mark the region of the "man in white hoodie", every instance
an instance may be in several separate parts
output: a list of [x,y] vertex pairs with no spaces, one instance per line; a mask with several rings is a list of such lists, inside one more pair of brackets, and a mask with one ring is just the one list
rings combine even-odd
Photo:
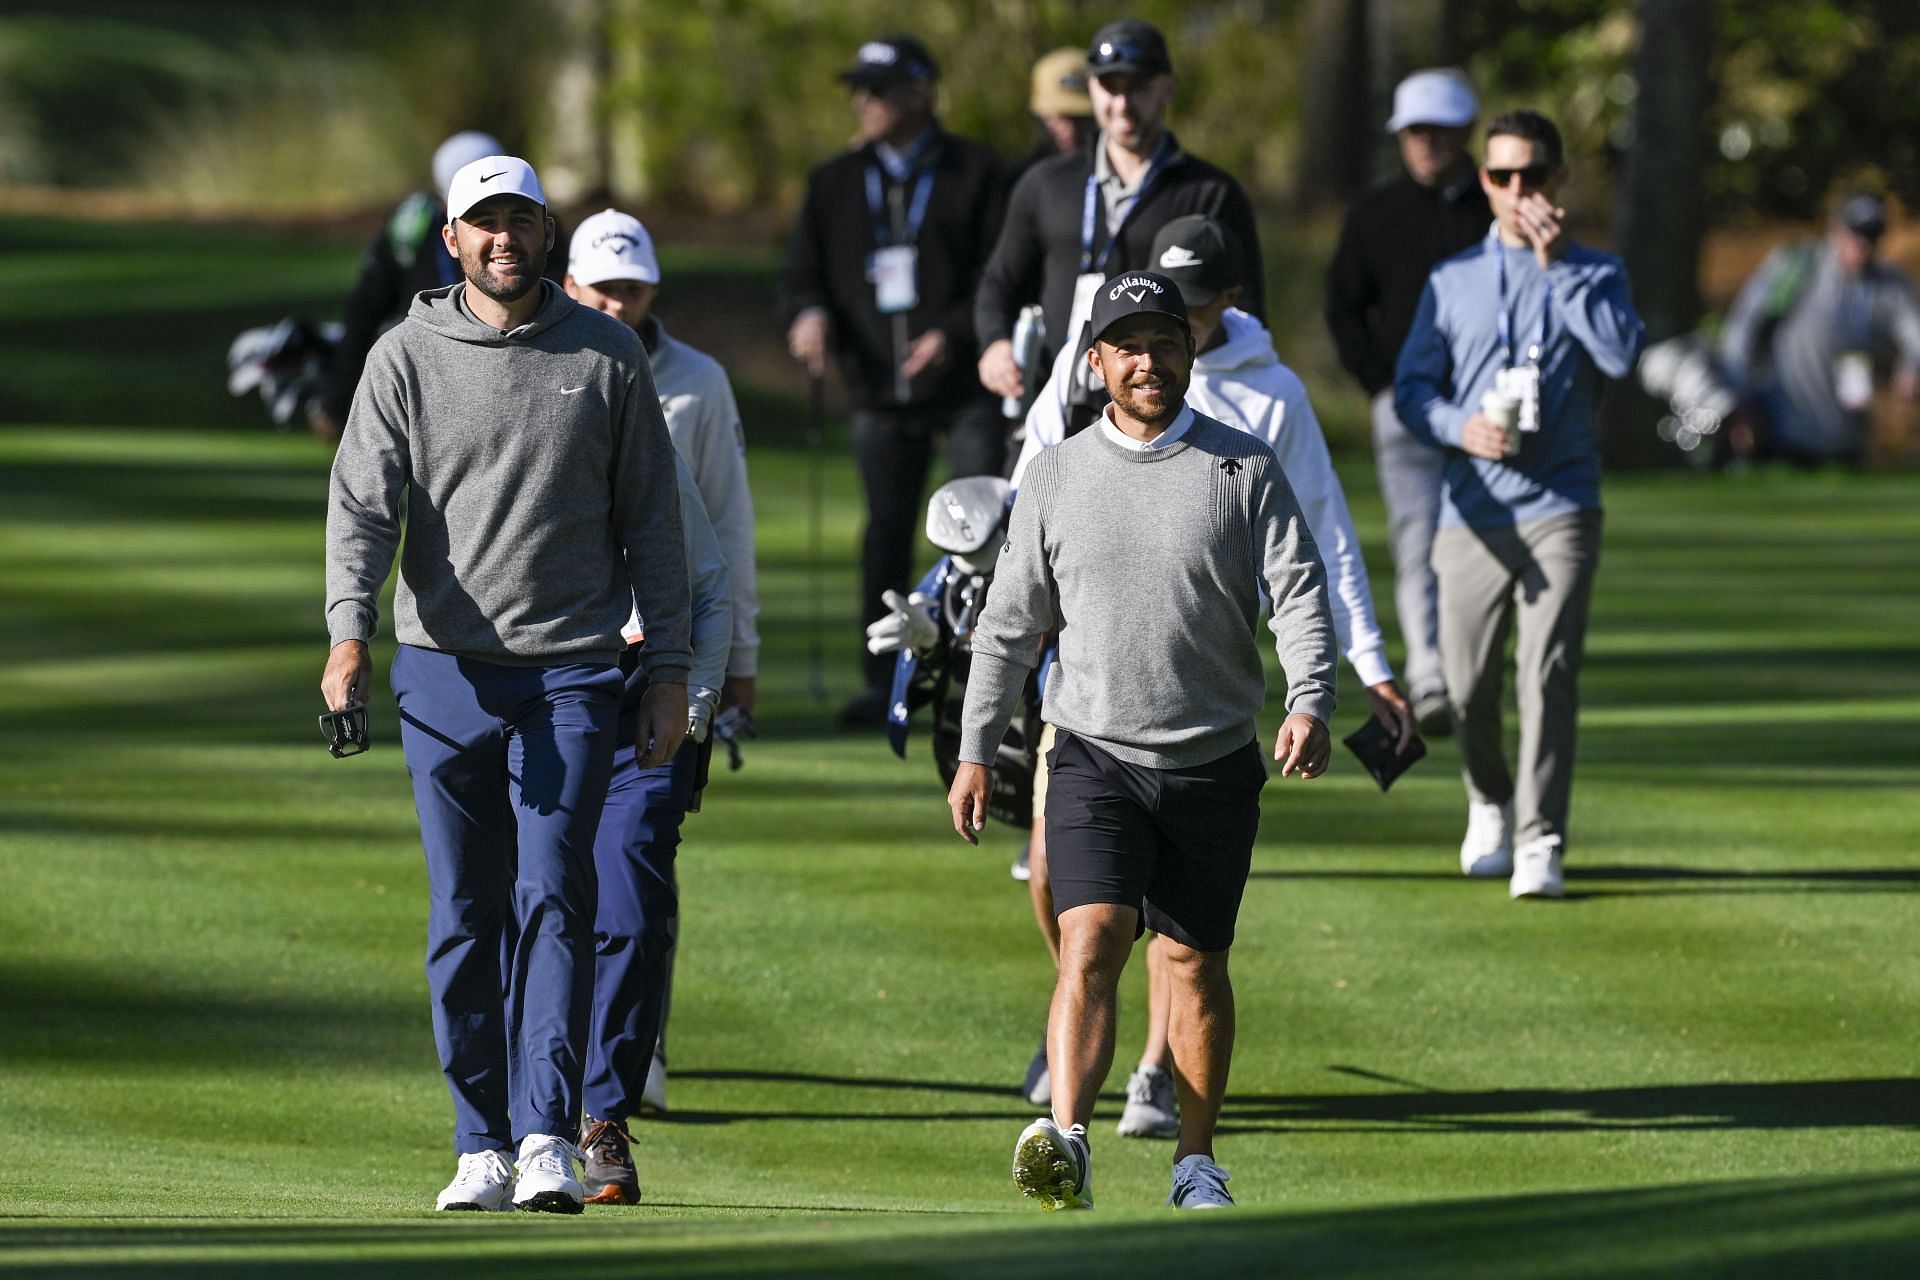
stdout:
[[[1244,291],[1245,258],[1232,231],[1217,220],[1194,214],[1170,221],[1154,239],[1148,267],[1179,284],[1198,352],[1185,399],[1197,411],[1263,440],[1275,451],[1327,566],[1336,641],[1362,683],[1369,708],[1397,737],[1397,748],[1404,751],[1415,736],[1413,714],[1386,657],[1384,639],[1374,614],[1368,577],[1346,499],[1303,382],[1277,356],[1270,334],[1256,317],[1233,306]],[[1150,996],[1149,1032],[1139,1065],[1128,1080],[1127,1105],[1118,1127],[1122,1136],[1161,1137],[1178,1131],[1168,1059],[1165,977],[1151,947],[1148,953]],[[1048,384],[1038,393],[1026,419],[1025,442],[1012,477],[1016,490],[1034,456],[1067,437],[1072,372],[1085,355],[1070,342],[1057,358]],[[1030,853],[1031,889],[1041,920],[1053,920],[1043,824],[1036,819]],[[1057,950],[1057,934],[1048,934],[1049,947]],[[1042,739],[1042,760],[1052,743]]]

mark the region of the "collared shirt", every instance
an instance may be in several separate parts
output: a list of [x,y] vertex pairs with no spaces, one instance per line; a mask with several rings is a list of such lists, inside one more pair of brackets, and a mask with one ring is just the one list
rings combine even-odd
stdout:
[[875,153],[885,171],[896,182],[904,181],[910,176],[930,145],[936,130],[930,125],[904,150],[898,149],[884,141],[876,141]]
[[1122,448],[1138,452],[1147,452],[1166,448],[1178,442],[1193,425],[1195,414],[1191,406],[1184,406],[1171,425],[1151,440],[1143,441],[1125,433],[1113,422],[1114,406],[1110,401],[1103,410],[1100,420],[1100,427],[1110,440]]
[[1107,234],[1111,237],[1125,221],[1142,193],[1146,176],[1157,162],[1162,164],[1171,159],[1176,148],[1171,131],[1164,131],[1152,159],[1131,184],[1124,183],[1112,167],[1108,158],[1108,138],[1103,130],[1095,141],[1094,174],[1102,200]]

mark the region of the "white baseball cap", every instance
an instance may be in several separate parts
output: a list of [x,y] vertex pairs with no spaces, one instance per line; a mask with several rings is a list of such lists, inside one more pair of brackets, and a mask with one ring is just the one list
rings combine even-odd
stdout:
[[504,152],[504,146],[490,134],[477,131],[464,131],[450,136],[436,149],[432,162],[432,173],[436,191],[444,198],[449,191],[453,178],[461,168],[476,160]]
[[1413,73],[1399,83],[1395,90],[1392,115],[1385,128],[1389,134],[1414,125],[1434,125],[1446,127],[1459,127],[1471,124],[1477,117],[1478,105],[1475,95],[1461,73],[1451,69],[1429,69]]
[[545,208],[547,200],[533,167],[521,158],[501,155],[489,155],[465,165],[453,177],[447,193],[448,226],[480,202],[501,194],[519,195]]
[[660,269],[651,237],[643,225],[633,216],[609,208],[587,218],[579,225],[570,242],[568,272],[579,285],[594,286],[617,279],[659,284]]

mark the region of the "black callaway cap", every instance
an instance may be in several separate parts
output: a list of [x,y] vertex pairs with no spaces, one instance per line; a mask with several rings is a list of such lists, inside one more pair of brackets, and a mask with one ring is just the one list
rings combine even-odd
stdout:
[[1102,285],[1092,305],[1090,320],[1091,341],[1097,342],[1115,323],[1142,314],[1164,316],[1176,322],[1181,332],[1191,335],[1185,304],[1180,287],[1166,276],[1150,272],[1125,272],[1110,278]]
[[1106,24],[1096,32],[1088,51],[1088,72],[1093,78],[1110,73],[1130,72],[1145,75],[1170,74],[1173,69],[1166,42],[1158,29],[1146,22],[1135,19],[1124,19]]
[[868,88],[882,88],[907,81],[932,81],[938,78],[938,66],[922,42],[912,35],[892,34],[868,41],[859,48],[854,66],[838,72],[838,79],[852,86]]

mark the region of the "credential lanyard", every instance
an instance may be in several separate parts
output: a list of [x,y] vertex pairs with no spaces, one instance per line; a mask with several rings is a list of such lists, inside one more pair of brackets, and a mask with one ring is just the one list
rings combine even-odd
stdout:
[[[1496,230],[1489,233],[1488,248],[1495,260],[1498,289],[1498,329],[1507,367],[1514,367],[1513,318],[1507,306],[1507,274],[1505,262],[1505,251]],[[1527,352],[1529,361],[1537,363],[1545,348],[1549,313],[1553,294],[1551,281],[1547,280],[1545,287],[1537,339]]]
[[1099,197],[1099,179],[1097,171],[1089,174],[1084,191],[1081,233],[1081,274],[1102,269],[1133,215],[1144,201],[1148,192],[1159,173],[1165,166],[1171,150],[1171,139],[1164,137],[1141,181],[1139,189],[1118,226],[1113,229],[1097,258],[1093,252],[1096,209]]
[[897,244],[914,245],[926,214],[934,178],[931,166],[921,173],[909,205],[904,226],[898,239],[893,235],[891,220],[887,217],[880,170],[877,165],[869,165],[866,174],[866,194],[873,223],[876,245],[884,247]]

